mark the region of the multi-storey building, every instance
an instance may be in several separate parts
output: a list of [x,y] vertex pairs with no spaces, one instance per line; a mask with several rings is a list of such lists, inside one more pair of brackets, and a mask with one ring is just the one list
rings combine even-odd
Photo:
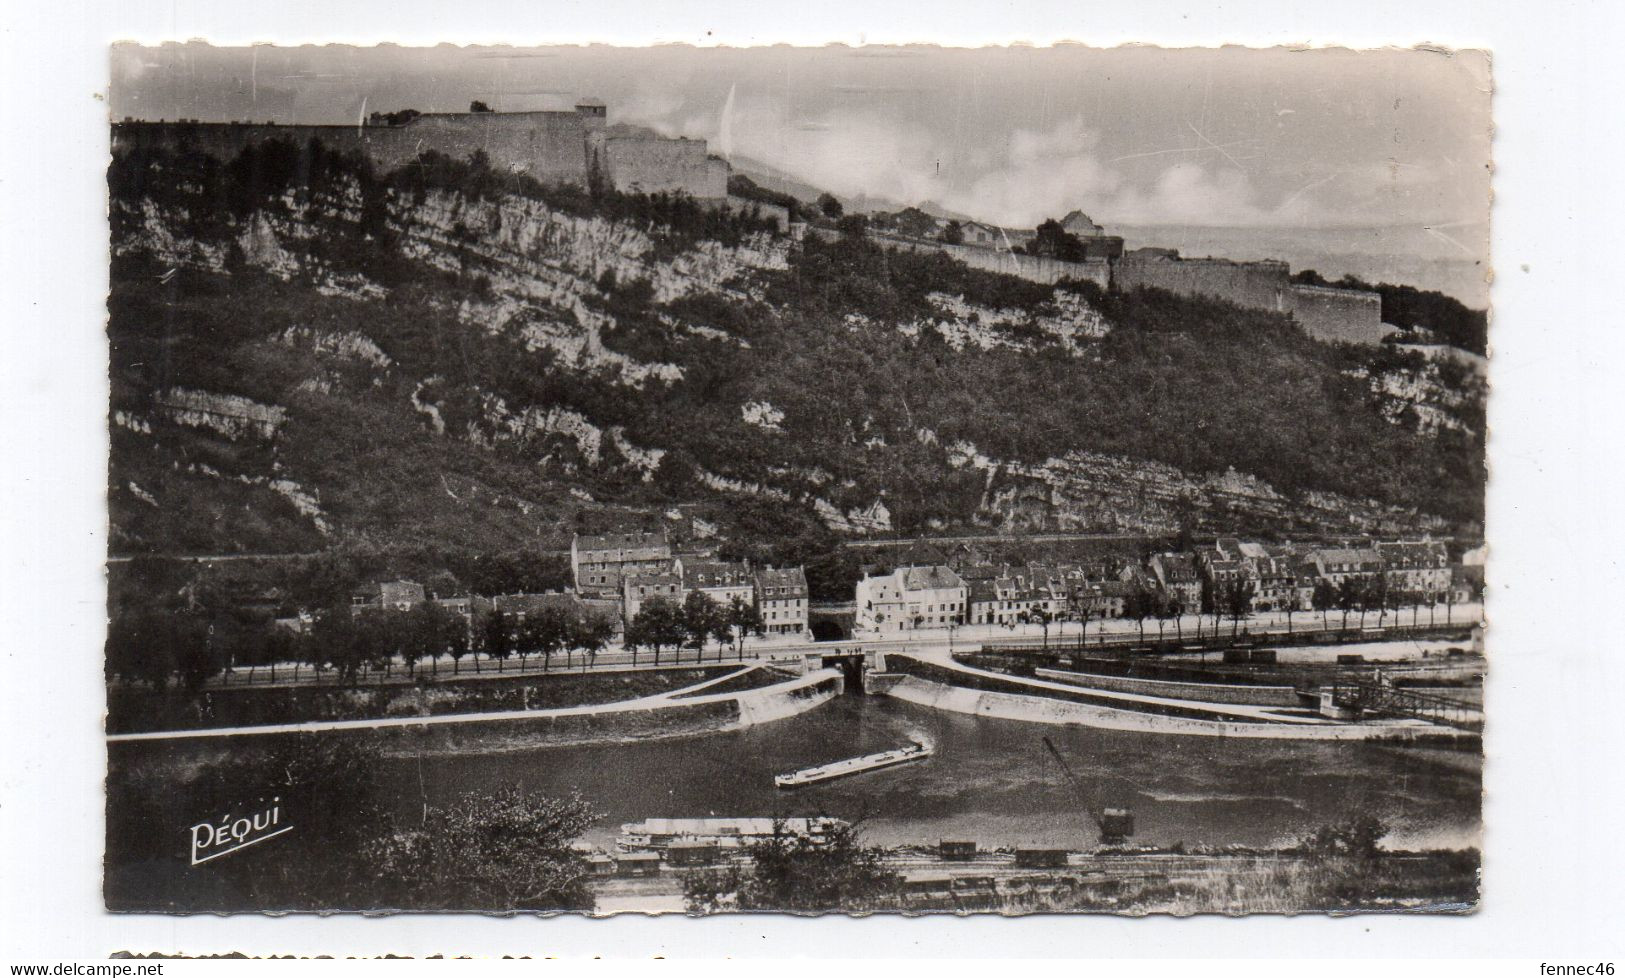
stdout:
[[884,633],[926,628],[941,628],[965,622],[968,614],[968,590],[963,580],[946,565],[902,567],[889,574],[865,577],[858,582],[855,595],[857,627]]
[[1153,555],[1149,560],[1148,567],[1160,587],[1178,601],[1183,609],[1193,612],[1200,610],[1202,585],[1201,578],[1193,558],[1186,554],[1165,553]]
[[723,608],[727,608],[736,597],[748,605],[755,601],[755,579],[749,566],[743,563],[680,558],[675,563],[675,572],[681,581],[684,600],[689,593],[697,591],[705,594]]
[[1284,555],[1259,557],[1251,561],[1254,571],[1255,589],[1252,600],[1252,610],[1305,610],[1300,593],[1297,569],[1293,558]]
[[1366,547],[1358,548],[1344,547],[1340,548],[1322,548],[1309,551],[1305,557],[1315,565],[1317,576],[1336,585],[1351,578],[1383,573],[1383,559],[1376,550]]
[[584,594],[606,597],[620,595],[625,577],[667,573],[673,571],[673,556],[671,546],[664,531],[576,536],[572,541],[571,552],[572,575],[576,590]]
[[805,634],[808,630],[808,588],[803,568],[778,569],[770,567],[755,573],[756,602],[767,634]]
[[622,616],[629,625],[647,602],[655,598],[661,598],[679,606],[685,598],[682,578],[674,572],[635,574],[624,577],[622,585]]
[[1382,559],[1389,586],[1395,589],[1423,594],[1443,594],[1451,585],[1451,574],[1449,558],[1444,544],[1438,541],[1423,540],[1419,541],[1400,541],[1376,544],[1375,549]]

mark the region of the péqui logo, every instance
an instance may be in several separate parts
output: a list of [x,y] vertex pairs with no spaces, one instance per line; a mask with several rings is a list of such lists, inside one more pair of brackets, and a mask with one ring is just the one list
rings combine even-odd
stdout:
[[270,806],[249,816],[233,817],[230,813],[216,822],[208,821],[191,826],[191,864],[195,866],[267,840],[292,830],[293,826],[281,824],[280,797],[274,797]]

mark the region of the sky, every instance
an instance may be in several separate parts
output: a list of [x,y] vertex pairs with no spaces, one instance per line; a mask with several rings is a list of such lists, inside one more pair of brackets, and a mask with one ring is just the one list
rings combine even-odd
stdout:
[[1488,56],[1478,52],[1050,47],[946,49],[928,47],[698,48],[688,46],[507,48],[301,47],[214,48],[193,42],[156,47],[116,46],[112,52],[110,104],[114,117],[343,123],[380,109],[463,110],[476,98],[501,111],[568,107],[579,95],[603,98],[614,120],[711,141],[712,152],[768,167],[843,196],[922,204],[1020,228],[1080,208],[1108,227],[1251,229],[1262,239],[1392,227],[1373,247],[1428,262],[1484,267],[1490,194],[1490,77]]

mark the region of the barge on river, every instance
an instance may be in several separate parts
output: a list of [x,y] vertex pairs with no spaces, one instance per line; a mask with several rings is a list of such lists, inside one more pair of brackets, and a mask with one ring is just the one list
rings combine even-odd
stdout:
[[934,748],[928,744],[916,742],[907,747],[839,761],[775,776],[775,784],[782,789],[788,789],[911,762],[929,757],[934,753]]

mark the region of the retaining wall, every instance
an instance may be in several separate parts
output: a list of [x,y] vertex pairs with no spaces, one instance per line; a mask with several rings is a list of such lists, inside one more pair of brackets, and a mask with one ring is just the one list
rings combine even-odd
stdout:
[[1452,744],[1472,741],[1476,735],[1430,725],[1327,724],[1321,725],[1233,723],[1154,715],[1045,698],[975,690],[905,675],[885,694],[918,705],[972,715],[1030,722],[1154,733],[1236,738],[1399,742],[1419,744]]
[[1295,708],[1301,705],[1296,689],[1290,686],[1242,686],[1222,684],[1183,682],[1078,673],[1065,670],[1039,668],[1034,671],[1039,678],[1088,688],[1174,698],[1207,703],[1270,706]]
[[344,721],[334,721],[108,735],[109,748],[126,743],[222,740],[247,736],[283,736],[316,733],[376,737],[407,752],[528,747],[651,739],[725,731],[781,719],[815,708],[844,691],[844,679],[839,671],[825,669],[771,687],[683,699],[648,698],[586,707]]

